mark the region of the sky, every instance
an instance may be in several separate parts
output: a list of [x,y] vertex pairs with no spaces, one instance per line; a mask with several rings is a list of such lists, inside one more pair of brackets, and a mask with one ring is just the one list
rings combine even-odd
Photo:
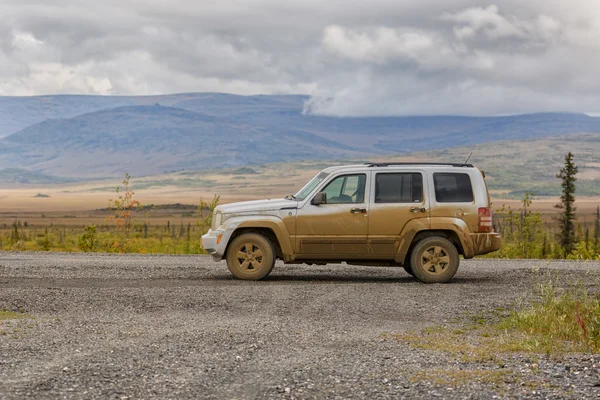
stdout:
[[465,115],[497,115],[554,111],[600,113],[600,0],[500,0],[489,2],[462,0],[170,0],[0,0],[0,95],[15,96],[62,94],[140,95],[191,92],[222,92],[238,94],[310,94],[304,112],[336,116],[456,114]]

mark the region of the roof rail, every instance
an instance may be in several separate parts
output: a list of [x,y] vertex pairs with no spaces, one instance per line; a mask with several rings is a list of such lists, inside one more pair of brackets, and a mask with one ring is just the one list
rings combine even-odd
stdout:
[[368,162],[364,164],[370,167],[378,167],[397,166],[401,166],[420,165],[424,166],[428,165],[439,166],[465,167],[473,167],[473,164],[461,163],[450,163],[428,162],[385,162],[379,163],[375,162],[375,163]]

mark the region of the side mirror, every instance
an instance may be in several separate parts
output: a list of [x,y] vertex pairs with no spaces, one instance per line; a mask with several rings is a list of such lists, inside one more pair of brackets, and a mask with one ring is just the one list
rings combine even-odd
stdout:
[[325,192],[318,192],[312,200],[310,204],[318,206],[322,204],[326,204],[327,202],[327,196]]

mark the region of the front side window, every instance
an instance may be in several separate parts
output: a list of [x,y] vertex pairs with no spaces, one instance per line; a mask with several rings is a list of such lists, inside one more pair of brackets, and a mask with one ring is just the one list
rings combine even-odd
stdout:
[[327,204],[344,204],[363,203],[365,190],[366,175],[362,174],[356,175],[347,175],[336,177],[321,191],[326,193],[327,197]]
[[470,176],[464,173],[434,173],[433,177],[434,182],[436,201],[439,203],[452,203],[459,202],[472,203],[474,199]]
[[375,203],[421,203],[423,200],[423,176],[419,173],[379,173],[376,175],[375,194]]

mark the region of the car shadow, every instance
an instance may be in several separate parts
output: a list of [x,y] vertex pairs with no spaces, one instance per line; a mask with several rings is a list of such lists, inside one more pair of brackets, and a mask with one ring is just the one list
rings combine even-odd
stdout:
[[[367,284],[372,283],[385,284],[412,283],[421,284],[417,279],[411,276],[381,276],[347,275],[343,276],[330,274],[315,273],[313,274],[291,275],[271,275],[259,281],[247,281],[239,280],[230,275],[214,276],[208,279],[216,281],[256,282],[260,284],[267,283],[294,283],[296,282],[338,284]],[[449,284],[463,284],[493,282],[497,282],[499,279],[490,276],[464,277],[456,276]]]

